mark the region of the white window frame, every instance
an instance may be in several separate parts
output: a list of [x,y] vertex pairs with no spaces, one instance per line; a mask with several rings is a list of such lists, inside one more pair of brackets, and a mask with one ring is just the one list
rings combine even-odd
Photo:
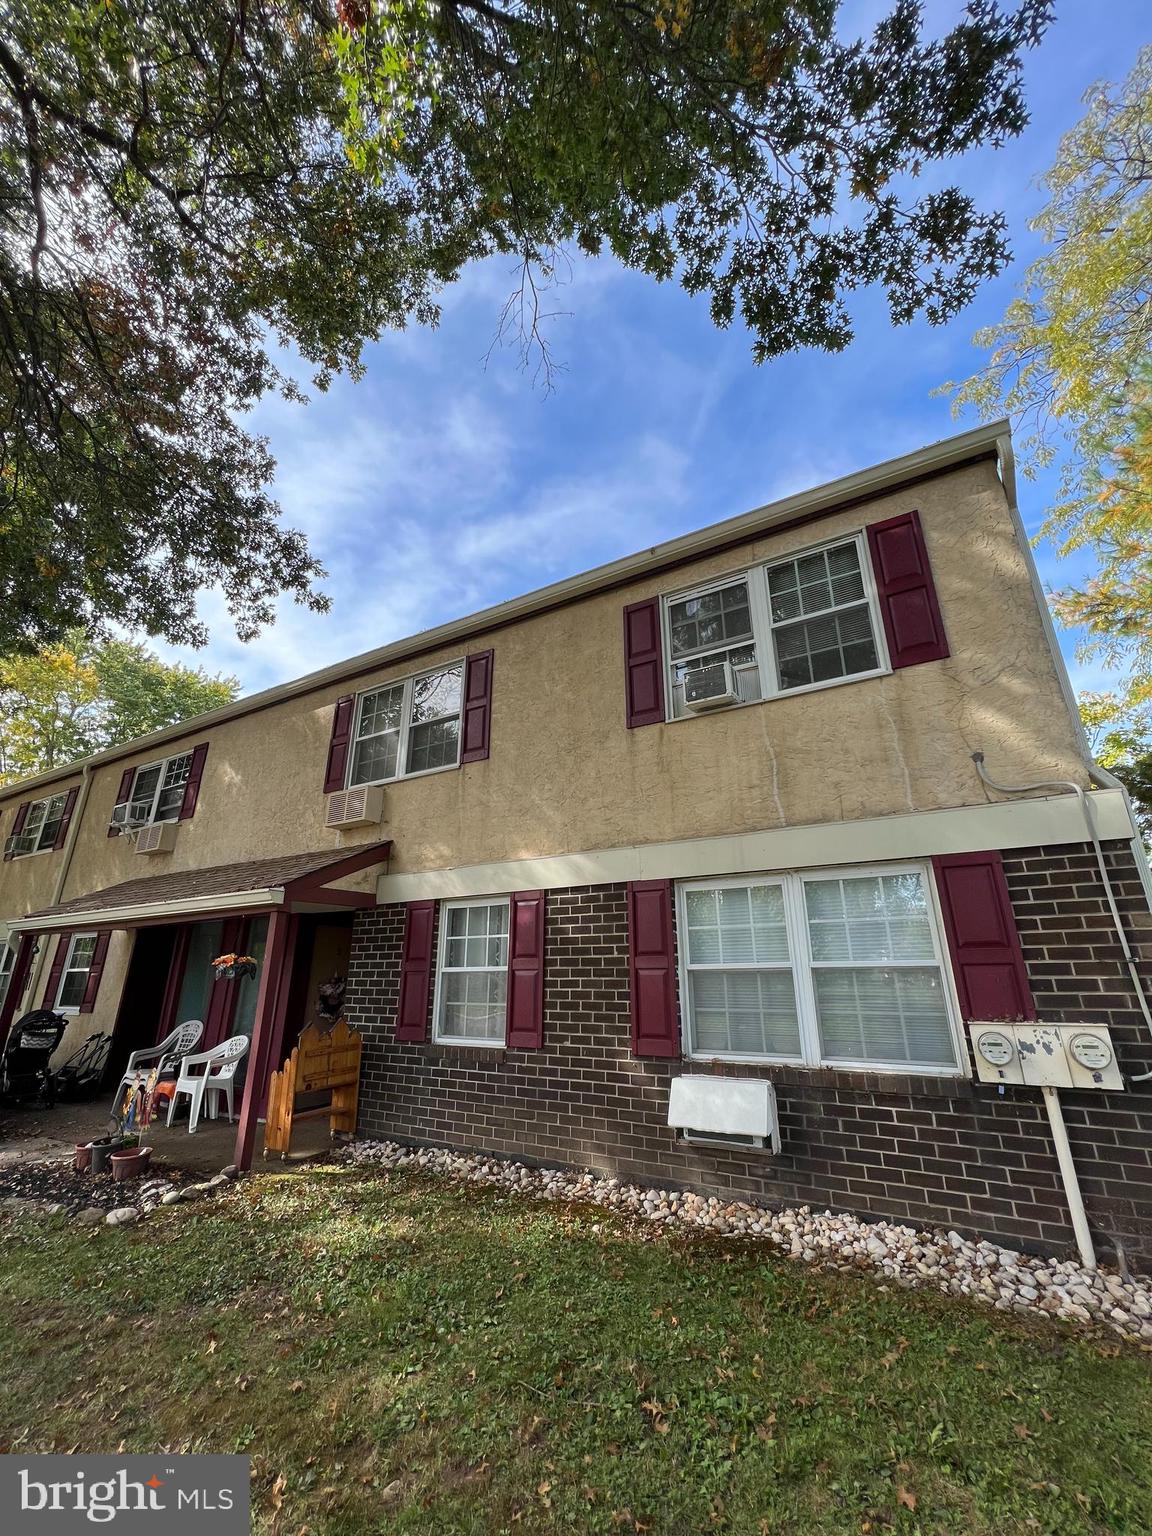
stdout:
[[507,1042],[507,992],[505,1000],[505,1023],[503,1036],[486,1038],[445,1035],[442,1030],[443,981],[445,974],[474,973],[483,972],[508,974],[508,955],[503,966],[454,968],[446,971],[445,962],[448,933],[447,915],[450,910],[505,905],[508,909],[507,948],[511,943],[511,898],[507,895],[497,895],[440,901],[438,912],[438,931],[433,1011],[433,1043],[437,1044],[485,1049],[505,1049]]
[[[84,996],[83,991],[79,1003],[64,1006],[58,1000],[64,989],[68,974],[83,974],[85,978],[84,993],[87,989],[87,980],[90,975],[98,935],[94,932],[84,932],[71,934],[55,997],[51,1006],[54,1011],[67,1016],[77,1015],[80,1011]],[[89,939],[93,940],[93,951],[89,957],[87,966],[81,968],[73,965],[76,946],[78,942]]]
[[[933,873],[928,865],[916,861],[758,872],[718,878],[691,879],[676,883],[677,952],[685,1054],[688,1059],[802,1066],[810,1068],[924,1077],[965,1077],[967,1073],[967,1049],[951,967],[942,938],[944,928]],[[954,1055],[954,1064],[929,1064],[824,1056],[821,1048],[804,887],[808,881],[835,878],[849,879],[912,873],[919,875],[925,892],[936,967],[940,974]],[[786,921],[801,1042],[801,1056],[695,1050],[689,972],[710,967],[688,966],[686,897],[689,891],[748,886],[758,883],[783,883]],[[926,968],[927,962],[886,962],[876,968]],[[834,963],[820,962],[818,968],[832,968]]]
[[[165,779],[170,765],[184,758],[189,758],[189,777],[191,772],[193,750],[189,749],[174,754],[162,760],[154,760],[135,769],[127,804],[131,805],[135,803],[135,789],[140,775],[154,768],[159,768],[156,787],[153,793],[147,819],[144,823],[125,823],[129,825],[156,825],[156,816],[159,800],[165,786]],[[180,806],[175,815],[164,818],[166,823],[179,820]],[[184,783],[185,789],[188,781],[186,776]]]
[[9,933],[0,939],[0,1008],[5,1001],[10,986],[15,964],[17,949]]
[[[39,840],[43,833],[43,828],[50,824],[47,809],[55,801],[60,800],[60,819],[62,819],[67,802],[67,790],[63,793],[49,796],[30,802],[27,816],[18,836],[29,836],[35,833],[38,845],[23,852],[13,851],[13,858],[24,858],[54,851],[59,830],[59,819],[51,843],[41,846]],[[39,807],[46,807],[43,816],[39,824],[29,832],[28,824],[34,812]]]
[[[362,691],[357,695],[353,729],[350,739],[345,772],[345,788],[360,788],[375,784],[393,783],[401,779],[413,779],[453,770],[459,767],[462,748],[464,695],[466,660],[462,657],[441,663],[405,677],[386,680]],[[458,722],[456,761],[431,768],[407,772],[403,766],[407,760],[414,688],[417,682],[458,668],[460,672],[460,703],[455,717]],[[388,778],[375,779],[353,784],[352,780],[357,746],[360,740],[360,725],[365,699],[397,686],[403,686],[397,757],[397,772]],[[452,719],[451,714],[437,719]]]
[[[665,721],[677,722],[728,709],[746,708],[763,703],[889,675],[892,671],[876,585],[864,528],[803,548],[758,561],[755,565],[723,574],[662,596],[661,616],[666,696]],[[770,568],[849,543],[856,545],[864,592],[862,600],[867,603],[878,660],[876,668],[792,688],[780,688],[774,640],[776,630],[818,615],[801,615],[792,621],[772,621],[767,572]],[[743,581],[747,586],[761,698],[742,701],[705,712],[674,713],[674,670],[677,660],[672,653],[670,607],[675,603],[706,595]],[[717,646],[720,651],[734,646]],[[823,610],[833,614],[840,609]]]

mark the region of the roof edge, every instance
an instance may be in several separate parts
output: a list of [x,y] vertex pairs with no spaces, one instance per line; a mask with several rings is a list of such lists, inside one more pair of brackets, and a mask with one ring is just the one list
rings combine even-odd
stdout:
[[534,616],[539,612],[585,598],[671,565],[706,556],[716,547],[752,538],[780,523],[816,515],[980,459],[1003,456],[1003,443],[1011,437],[1010,422],[1000,419],[694,531],[436,627],[408,636],[162,729],[45,773],[0,787],[0,804],[29,790],[76,778],[86,769],[106,765],[258,711],[407,658]]

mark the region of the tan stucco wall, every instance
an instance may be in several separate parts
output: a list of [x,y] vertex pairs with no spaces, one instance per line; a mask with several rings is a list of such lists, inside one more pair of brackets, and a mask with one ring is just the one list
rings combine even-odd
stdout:
[[[91,1013],[73,1013],[68,1016],[68,1026],[53,1059],[53,1065],[58,1067],[94,1032],[110,1033],[114,1027],[134,942],[132,932],[112,932],[95,1005]],[[56,933],[40,937],[45,961],[33,993],[32,988],[19,1007],[16,1016],[44,1004],[49,974],[58,939]]]
[[[1023,557],[994,465],[989,460],[657,577],[507,626],[470,647],[495,649],[491,755],[485,762],[386,786],[382,835],[394,839],[392,872],[398,872],[984,803],[969,754],[981,746],[994,773],[1005,780],[1085,776]],[[951,651],[950,658],[881,677],[638,730],[624,728],[623,604],[812,545],[913,508],[921,515]],[[419,670],[408,662],[214,727],[196,816],[179,827],[173,853],[139,857],[128,840],[105,834],[123,767],[155,760],[155,751],[97,769],[66,890],[68,896],[160,872],[354,844],[373,836],[373,828],[339,834],[324,829],[323,774],[334,700],[342,693]],[[0,914],[33,909],[46,897],[54,855],[0,865]],[[461,652],[443,649],[422,659],[421,666],[452,659]],[[166,755],[206,738],[194,729]]]

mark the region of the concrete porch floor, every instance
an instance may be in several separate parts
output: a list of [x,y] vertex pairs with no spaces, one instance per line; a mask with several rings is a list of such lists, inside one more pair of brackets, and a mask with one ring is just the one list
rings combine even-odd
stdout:
[[[62,1103],[50,1108],[5,1106],[0,1113],[0,1163],[52,1161],[73,1155],[74,1145],[106,1134],[109,1128],[110,1096],[83,1103]],[[216,1121],[201,1119],[195,1133],[189,1134],[185,1114],[168,1129],[161,1120],[146,1128],[142,1143],[153,1147],[153,1163],[212,1175],[234,1161],[236,1127],[223,1118]],[[263,1126],[258,1129],[252,1169],[282,1169],[325,1155],[332,1147],[326,1119],[302,1122],[294,1133],[291,1159],[263,1158]]]

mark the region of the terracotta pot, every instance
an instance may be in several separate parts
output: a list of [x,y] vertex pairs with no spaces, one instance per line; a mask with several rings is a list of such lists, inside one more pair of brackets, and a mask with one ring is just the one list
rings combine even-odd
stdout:
[[74,1169],[79,1172],[87,1171],[90,1167],[92,1158],[92,1148],[90,1144],[75,1144]]
[[109,1171],[111,1156],[122,1149],[124,1145],[123,1137],[112,1141],[97,1142],[92,1144],[90,1168],[93,1174],[101,1174]]
[[140,1176],[147,1168],[152,1151],[151,1147],[138,1147],[113,1153],[111,1157],[112,1176],[115,1182],[121,1182]]

